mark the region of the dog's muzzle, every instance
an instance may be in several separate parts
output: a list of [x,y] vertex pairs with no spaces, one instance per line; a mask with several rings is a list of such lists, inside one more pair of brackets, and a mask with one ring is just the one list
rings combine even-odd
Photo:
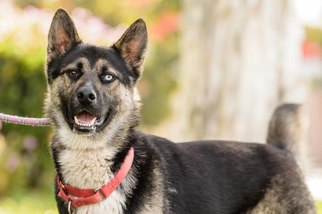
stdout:
[[102,102],[96,89],[92,84],[85,84],[77,89],[77,90],[72,97],[68,105],[68,117],[67,115],[69,125],[74,132],[79,133],[88,134],[95,133],[107,120],[110,113],[109,109],[103,108],[104,105],[100,102]]

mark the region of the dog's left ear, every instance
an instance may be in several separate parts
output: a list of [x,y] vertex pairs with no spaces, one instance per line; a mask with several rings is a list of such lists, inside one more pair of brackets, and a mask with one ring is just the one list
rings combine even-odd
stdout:
[[133,23],[126,31],[121,37],[112,47],[117,50],[117,51],[125,61],[127,65],[134,73],[137,78],[141,75],[143,68],[143,64],[147,47],[147,32],[146,25],[143,19],[139,19]]
[[73,47],[80,43],[81,43],[81,39],[79,37],[76,29],[74,24],[72,20],[68,14],[64,9],[58,9],[55,14],[52,21],[49,32],[48,36],[47,59],[47,63],[51,62],[53,60],[58,58],[64,54]]

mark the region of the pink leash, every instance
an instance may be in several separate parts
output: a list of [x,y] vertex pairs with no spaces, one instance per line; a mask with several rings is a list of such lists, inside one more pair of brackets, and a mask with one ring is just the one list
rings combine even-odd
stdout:
[[0,113],[0,121],[21,125],[36,126],[47,126],[51,123],[50,122],[49,118],[33,118],[16,116]]

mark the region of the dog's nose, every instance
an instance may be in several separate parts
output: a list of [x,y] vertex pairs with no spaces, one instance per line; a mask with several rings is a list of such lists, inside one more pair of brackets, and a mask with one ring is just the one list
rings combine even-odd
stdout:
[[77,93],[77,98],[80,103],[84,105],[89,104],[90,104],[96,101],[97,96],[95,91],[93,87],[88,85],[86,85],[80,88],[79,89]]

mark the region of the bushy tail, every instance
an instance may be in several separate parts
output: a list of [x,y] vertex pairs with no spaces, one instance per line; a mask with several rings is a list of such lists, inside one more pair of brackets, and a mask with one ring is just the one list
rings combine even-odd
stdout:
[[283,104],[277,107],[274,112],[269,123],[267,138],[266,142],[279,148],[290,152],[298,158],[296,159],[301,159],[300,157],[303,152],[306,149],[302,146],[307,144],[303,142],[307,133],[308,120],[307,122],[304,112],[304,109],[302,105],[296,104],[286,103],[288,104]]

